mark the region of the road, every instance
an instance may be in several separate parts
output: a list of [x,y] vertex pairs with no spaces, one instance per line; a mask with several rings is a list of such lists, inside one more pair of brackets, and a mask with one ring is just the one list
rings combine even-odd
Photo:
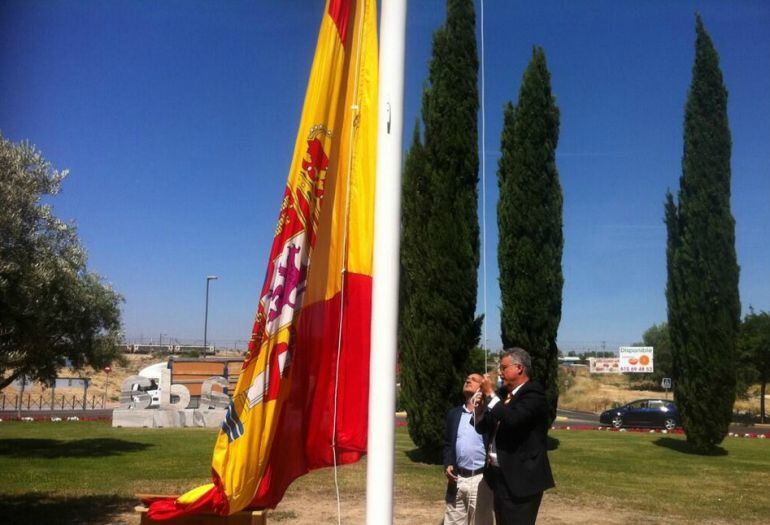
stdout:
[[[59,417],[64,420],[68,417],[76,416],[81,419],[88,419],[111,420],[112,416],[112,408],[105,409],[81,410],[22,410],[21,417],[33,417],[37,419],[48,419],[52,417]],[[584,426],[599,426],[599,419],[596,413],[558,409],[555,424],[560,427],[569,426],[579,427]],[[737,424],[731,424],[729,428],[730,432],[742,434],[749,433],[761,433],[770,434],[770,425],[766,424],[749,425]],[[7,420],[16,419],[19,415],[17,411],[7,411],[0,411],[0,419]],[[398,425],[406,423],[406,413],[396,413],[395,420]]]
[[[558,409],[555,424],[560,427],[565,426],[599,426],[599,416],[593,413],[577,411]],[[749,433],[770,433],[770,425],[766,424],[747,425],[743,424],[732,423],[729,427],[729,432],[742,434]]]
[[572,425],[581,426],[588,425],[595,426],[599,425],[599,417],[595,413],[576,411],[571,410],[557,409],[557,417],[555,423],[559,425]]

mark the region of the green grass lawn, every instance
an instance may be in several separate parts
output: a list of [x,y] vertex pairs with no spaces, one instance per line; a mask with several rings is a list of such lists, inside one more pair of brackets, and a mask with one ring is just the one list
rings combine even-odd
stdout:
[[[133,496],[136,492],[178,493],[209,481],[210,458],[216,432],[204,429],[112,429],[108,424],[96,422],[26,423],[0,422],[0,523],[41,523],[56,517],[55,523],[109,523],[112,515],[129,511],[136,502]],[[736,523],[761,522],[770,516],[770,440],[728,438],[723,444],[723,455],[703,457],[691,454],[682,436],[588,431],[552,431],[559,447],[549,453],[557,485],[554,495],[578,505],[601,506],[663,517],[672,515],[695,523],[713,518]],[[434,506],[443,498],[444,480],[441,467],[411,460],[413,445],[404,427],[396,431],[396,496]],[[327,470],[300,478],[290,490],[295,493],[333,497],[334,490]],[[344,496],[355,499],[365,493],[365,462],[340,469],[340,484]]]
[[736,523],[765,522],[770,514],[770,441],[757,439],[727,438],[722,445],[723,455],[703,456],[692,454],[683,436],[589,431],[561,431],[552,433],[561,443],[550,455],[559,494],[587,504],[603,501],[613,506],[663,516],[671,515],[690,518],[693,523],[715,518]]

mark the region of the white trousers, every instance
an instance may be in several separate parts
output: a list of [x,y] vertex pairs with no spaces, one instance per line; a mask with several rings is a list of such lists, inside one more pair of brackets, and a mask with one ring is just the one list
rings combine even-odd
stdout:
[[483,473],[470,477],[457,477],[456,491],[452,485],[447,491],[444,525],[493,525],[493,494],[490,488],[483,479]]

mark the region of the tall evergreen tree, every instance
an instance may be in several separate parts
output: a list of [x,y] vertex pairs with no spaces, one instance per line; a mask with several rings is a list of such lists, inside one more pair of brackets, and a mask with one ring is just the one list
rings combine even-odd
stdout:
[[401,403],[409,418],[409,432],[416,444],[423,449],[425,459],[438,461],[436,440],[441,436],[442,411],[448,395],[445,385],[453,384],[456,378],[452,367],[446,364],[452,362],[450,348],[436,345],[435,338],[436,326],[428,314],[433,292],[427,279],[429,266],[430,247],[426,241],[427,233],[427,224],[431,214],[431,196],[430,173],[419,132],[419,126],[415,126],[412,144],[406,157],[403,174],[400,307],[399,334]]
[[439,461],[446,411],[461,398],[461,384],[470,364],[469,355],[479,340],[481,319],[475,317],[479,255],[479,229],[477,215],[478,154],[477,129],[478,98],[477,81],[478,60],[476,51],[474,6],[471,0],[447,0],[447,21],[434,35],[428,85],[423,93],[422,116],[424,127],[424,143],[416,132],[405,164],[401,250],[402,280],[400,335],[402,399],[408,414],[410,435],[427,459]]
[[532,58],[524,74],[516,107],[509,103],[505,108],[498,176],[499,193],[498,212],[499,239],[498,258],[502,307],[501,314],[501,330],[504,347],[519,346],[528,350],[533,358],[533,377],[545,386],[551,411],[551,420],[555,419],[558,396],[558,353],[556,338],[561,316],[563,277],[561,264],[563,245],[562,218],[562,193],[555,161],[555,153],[558,141],[560,115],[551,91],[550,77],[543,48],[535,47]]
[[683,167],[677,205],[670,192],[666,195],[665,216],[668,232],[667,258],[668,268],[667,296],[669,325],[673,354],[674,392],[688,440],[696,450],[705,453],[721,442],[727,433],[735,397],[735,348],[740,325],[739,274],[735,248],[735,226],[730,207],[730,172],[731,139],[727,114],[727,92],[724,85],[717,53],[700,17],[696,16],[695,62],[685,110]]

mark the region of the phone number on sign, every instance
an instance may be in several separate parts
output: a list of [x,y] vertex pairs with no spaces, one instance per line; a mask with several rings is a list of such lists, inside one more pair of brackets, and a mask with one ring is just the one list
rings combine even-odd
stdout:
[[621,372],[626,372],[649,373],[653,373],[653,367],[635,366],[621,366]]

